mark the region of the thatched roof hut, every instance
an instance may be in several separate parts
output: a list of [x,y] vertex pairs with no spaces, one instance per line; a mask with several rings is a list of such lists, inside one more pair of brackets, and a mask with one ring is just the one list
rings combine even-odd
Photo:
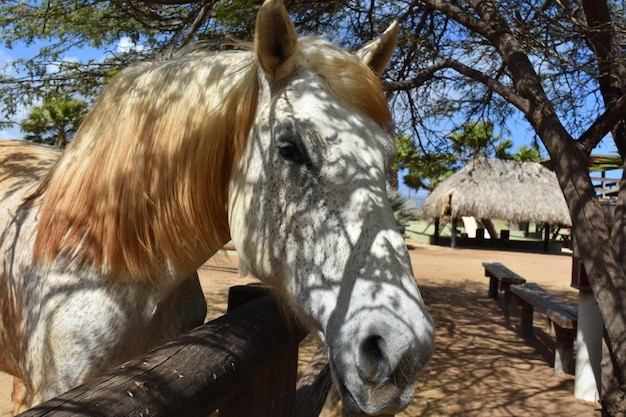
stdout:
[[463,216],[471,216],[481,219],[499,219],[517,222],[532,222],[553,224],[567,227],[571,226],[571,220],[566,203],[555,174],[537,163],[483,159],[476,159],[444,181],[428,196],[423,206],[423,216],[430,218],[459,218]]

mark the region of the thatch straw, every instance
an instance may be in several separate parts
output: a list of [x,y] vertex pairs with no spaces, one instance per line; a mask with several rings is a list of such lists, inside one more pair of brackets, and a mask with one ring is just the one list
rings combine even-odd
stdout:
[[441,218],[471,216],[481,219],[499,219],[517,222],[533,222],[554,224],[566,227],[571,226],[571,220],[565,200],[555,174],[537,163],[482,159],[476,159],[444,181],[428,196],[422,208],[424,216],[428,218]]

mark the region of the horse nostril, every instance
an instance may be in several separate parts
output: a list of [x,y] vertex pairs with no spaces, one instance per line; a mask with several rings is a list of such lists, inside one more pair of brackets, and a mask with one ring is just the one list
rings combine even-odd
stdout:
[[391,365],[386,352],[387,348],[385,341],[381,336],[373,335],[366,338],[362,341],[359,350],[359,359],[357,365],[357,369],[361,378],[369,383],[377,385],[382,385],[387,383],[392,372]]

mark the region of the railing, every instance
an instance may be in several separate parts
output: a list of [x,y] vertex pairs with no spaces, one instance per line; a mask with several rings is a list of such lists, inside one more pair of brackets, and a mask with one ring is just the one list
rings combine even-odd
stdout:
[[609,199],[617,197],[621,180],[619,179],[600,177],[590,177],[593,184],[596,192],[596,196],[600,199]]
[[108,416],[207,416],[219,409],[219,417],[241,417],[262,416],[283,417],[318,416],[330,386],[328,366],[323,354],[317,355],[296,388],[298,345],[306,333],[294,323],[287,323],[284,315],[274,298],[259,286],[231,287],[229,298],[229,313],[195,329],[176,340],[155,349],[112,370],[108,373],[19,415],[23,417],[46,416]]

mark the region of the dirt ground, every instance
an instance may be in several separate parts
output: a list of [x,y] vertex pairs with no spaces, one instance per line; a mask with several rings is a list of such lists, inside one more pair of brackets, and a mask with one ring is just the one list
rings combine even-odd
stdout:
[[[437,326],[435,355],[419,375],[417,382],[417,394],[411,406],[397,417],[434,416],[575,416],[585,417],[600,416],[599,405],[576,400],[573,395],[573,375],[554,376],[550,362],[553,357],[554,340],[539,328],[544,321],[536,317],[535,323],[537,338],[531,342],[525,341],[516,334],[517,321],[514,316],[510,323],[505,323],[500,306],[487,297],[488,281],[484,276],[483,261],[501,262],[531,282],[538,283],[548,290],[575,303],[577,298],[577,291],[570,288],[571,258],[567,256],[435,247],[418,244],[408,241],[416,279]],[[209,320],[224,313],[228,287],[254,281],[248,278],[239,278],[237,274],[237,257],[221,255],[212,259],[199,272],[209,307]],[[0,417],[11,416],[11,377],[0,373]],[[306,342],[301,348],[300,365],[304,366],[317,346]]]

